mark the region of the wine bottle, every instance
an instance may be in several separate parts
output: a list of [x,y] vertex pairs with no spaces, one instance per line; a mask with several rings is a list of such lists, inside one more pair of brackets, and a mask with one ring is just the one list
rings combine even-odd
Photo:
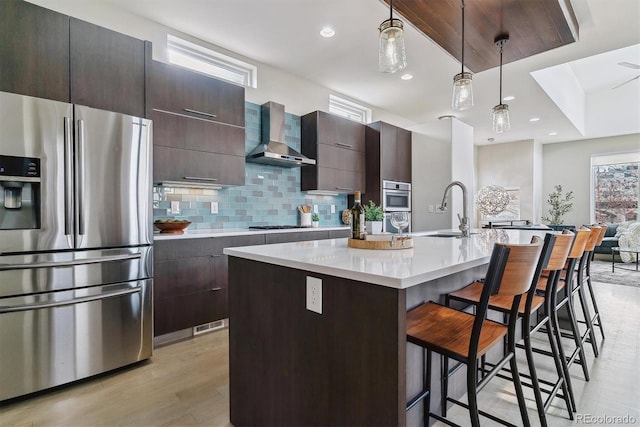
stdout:
[[361,194],[359,190],[354,193],[354,205],[351,209],[352,222],[351,220],[352,238],[354,239],[365,240],[365,214],[363,206],[361,204]]

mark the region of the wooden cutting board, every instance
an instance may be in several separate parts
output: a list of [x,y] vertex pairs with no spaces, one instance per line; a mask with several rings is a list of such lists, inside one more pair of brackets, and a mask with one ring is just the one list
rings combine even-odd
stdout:
[[389,241],[371,241],[361,240],[349,238],[348,242],[348,246],[352,248],[362,249],[385,250],[408,249],[413,247],[413,237],[401,237],[403,238],[395,239],[393,242]]

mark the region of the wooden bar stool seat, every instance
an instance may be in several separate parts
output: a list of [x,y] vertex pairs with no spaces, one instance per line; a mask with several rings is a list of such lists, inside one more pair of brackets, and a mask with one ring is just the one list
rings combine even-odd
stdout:
[[[468,409],[472,427],[480,427],[479,415],[482,415],[507,426],[516,426],[478,409],[477,394],[505,365],[509,365],[522,419],[522,425],[530,425],[515,357],[515,330],[521,298],[532,286],[534,275],[539,275],[541,271],[537,267],[543,247],[541,240],[537,237],[531,244],[521,245],[495,243],[475,315],[456,310],[433,302],[426,302],[407,312],[407,341],[424,348],[425,367],[424,390],[407,403],[407,410],[411,409],[418,401],[424,399],[424,425],[428,427],[430,416],[450,425],[456,425],[446,417],[448,401],[460,405]],[[466,374],[468,403],[466,404],[448,396],[449,357],[467,366]],[[443,362],[441,375],[441,414],[436,414],[430,411],[431,365],[431,358],[434,351],[440,354]],[[510,299],[509,320],[504,324],[486,319],[490,299],[492,295]],[[506,345],[503,355],[492,370],[479,379],[476,367],[478,363],[489,350],[503,343],[506,336]]]
[[[484,282],[476,281],[462,289],[448,294],[448,298],[471,303],[477,303],[480,299]],[[512,299],[508,297],[497,295],[492,295],[489,300],[489,308],[492,309],[506,312],[510,311]],[[544,297],[537,295],[532,295],[531,312],[537,311],[544,303]],[[526,311],[527,300],[522,298],[518,309],[519,315],[523,315]]]

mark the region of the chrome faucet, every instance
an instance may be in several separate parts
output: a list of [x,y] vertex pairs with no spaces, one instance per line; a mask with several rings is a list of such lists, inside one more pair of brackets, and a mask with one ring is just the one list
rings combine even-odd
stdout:
[[453,186],[457,186],[461,188],[463,195],[463,216],[457,215],[460,222],[459,228],[462,237],[469,237],[469,222],[467,206],[467,191],[466,187],[462,182],[458,181],[454,181],[445,188],[443,197],[442,202],[438,209],[442,211],[446,211],[447,201],[447,197],[450,190]]

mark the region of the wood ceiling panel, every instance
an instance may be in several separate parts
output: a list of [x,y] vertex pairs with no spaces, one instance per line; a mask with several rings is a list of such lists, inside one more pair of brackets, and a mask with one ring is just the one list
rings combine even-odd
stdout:
[[[499,34],[508,34],[510,39],[504,50],[504,63],[508,63],[568,44],[576,41],[577,25],[569,0],[465,0],[465,67],[474,72],[480,72],[499,65],[499,50],[494,41]],[[461,0],[394,0],[394,17],[396,12],[452,55],[459,61],[461,56]]]

